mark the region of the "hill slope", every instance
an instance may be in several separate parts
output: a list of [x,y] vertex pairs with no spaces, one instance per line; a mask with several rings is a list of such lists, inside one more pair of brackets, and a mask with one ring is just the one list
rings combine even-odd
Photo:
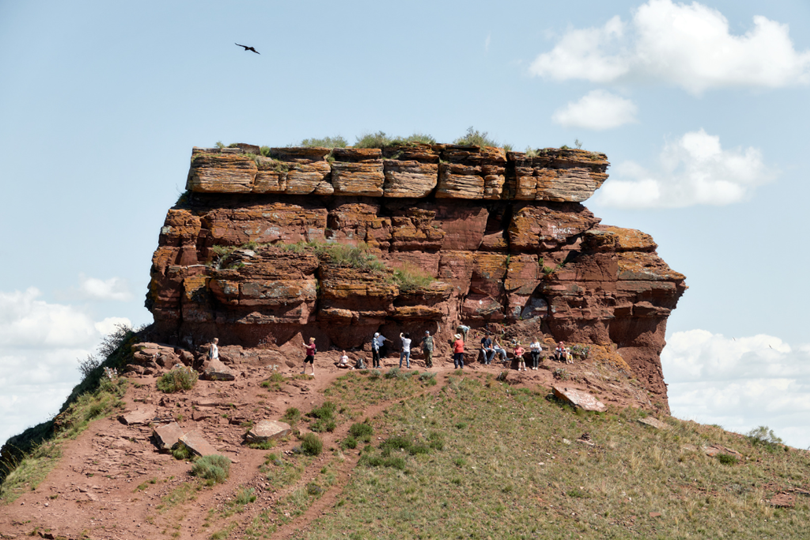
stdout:
[[[498,381],[495,366],[453,371],[445,357],[431,376],[392,369],[394,358],[382,372],[341,371],[329,364],[333,353],[322,356],[316,378],[302,377],[295,368],[281,367],[285,375],[269,377],[270,368],[237,366],[243,376],[235,382],[201,381],[189,392],[164,395],[155,389],[153,377],[131,378],[120,411],[154,404],[158,416],[170,416],[186,427],[198,427],[220,452],[234,460],[227,482],[210,486],[189,474],[192,464],[158,452],[149,439],[149,426],[126,426],[113,417],[93,421],[85,431],[63,442],[53,456],[56,466],[43,481],[16,482],[13,474],[6,480],[0,528],[6,538],[39,532],[46,537],[85,538],[640,538],[802,537],[810,514],[810,458],[806,452],[758,442],[716,428],[664,417],[666,429],[656,429],[637,422],[648,414],[643,409],[613,407],[606,413],[585,413],[561,404],[548,395],[554,367],[522,375],[511,371],[505,382]],[[258,418],[280,418],[292,406],[304,413],[319,409],[327,400],[336,404],[331,426],[305,414],[295,426],[301,436],[317,428],[325,450],[316,456],[299,453],[302,442],[295,436],[268,450],[245,447],[241,435]],[[374,430],[368,442],[349,435],[353,425],[365,422]],[[596,366],[573,366],[591,372]],[[721,458],[706,455],[719,449]]]

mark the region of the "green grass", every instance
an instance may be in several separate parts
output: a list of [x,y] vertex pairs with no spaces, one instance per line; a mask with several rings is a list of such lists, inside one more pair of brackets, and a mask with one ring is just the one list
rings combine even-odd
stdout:
[[260,468],[260,472],[264,473],[267,479],[274,489],[279,489],[289,485],[297,481],[303,473],[307,465],[311,462],[311,458],[306,456],[280,456],[275,453],[271,453],[266,456],[264,464]]
[[380,131],[375,133],[368,133],[358,137],[354,147],[357,148],[384,148],[394,146],[404,146],[411,145],[415,143],[432,144],[436,144],[436,140],[432,136],[424,134],[416,133],[407,137],[394,137],[386,135],[384,132]]
[[454,140],[454,144],[458,145],[488,147],[500,147],[501,145],[493,139],[490,139],[487,132],[480,132],[471,126],[467,130],[466,134],[458,139]]
[[341,136],[334,136],[336,137],[312,138],[302,140],[299,146],[304,147],[313,147],[336,148],[343,148],[348,145],[347,141]]
[[215,454],[198,458],[194,463],[191,470],[191,475],[204,479],[208,485],[213,485],[219,483],[224,483],[227,479],[229,475],[231,462],[227,457]]
[[[598,414],[578,412],[547,398],[549,391],[518,389],[494,381],[452,377],[437,396],[418,396],[403,400],[369,423],[385,440],[376,447],[363,448],[361,460],[333,511],[315,521],[301,538],[322,539],[339,537],[378,538],[774,538],[802,537],[810,515],[810,498],[797,496],[795,509],[775,509],[765,502],[778,491],[810,484],[810,455],[803,451],[770,451],[761,444],[715,427],[669,419],[670,430],[654,430],[635,421],[643,415],[634,410]],[[743,454],[736,466],[705,455],[699,448],[708,444],[722,444]],[[363,393],[367,378],[346,379],[350,388]],[[575,442],[584,433],[589,433],[596,447]],[[375,383],[402,381],[379,379]]]
[[165,393],[173,393],[191,389],[196,383],[198,379],[198,375],[196,371],[189,367],[185,366],[177,366],[172,369],[161,376],[156,382],[157,389]]

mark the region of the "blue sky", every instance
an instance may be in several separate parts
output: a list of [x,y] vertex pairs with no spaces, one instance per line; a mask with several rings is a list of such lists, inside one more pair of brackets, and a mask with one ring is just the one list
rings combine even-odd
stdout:
[[[808,303],[805,206],[810,194],[805,156],[809,155],[810,5],[804,1],[709,1],[694,4],[649,0],[645,2],[410,2],[406,4],[371,2],[170,2],[0,2],[0,175],[6,203],[0,217],[6,249],[0,291],[0,440],[53,415],[79,376],[76,359],[86,357],[115,322],[148,323],[152,318],[143,306],[151,258],[166,211],[184,188],[191,147],[238,141],[279,147],[306,138],[341,134],[349,140],[377,129],[398,136],[420,131],[449,142],[473,126],[518,149],[582,143],[584,148],[607,153],[612,164],[609,181],[586,205],[607,224],[638,228],[653,235],[666,262],[687,276],[689,289],[670,319],[663,360],[673,414],[743,432],[764,423],[794,446],[810,447],[810,348],[803,309]],[[260,55],[242,51],[234,42],[255,46]]]

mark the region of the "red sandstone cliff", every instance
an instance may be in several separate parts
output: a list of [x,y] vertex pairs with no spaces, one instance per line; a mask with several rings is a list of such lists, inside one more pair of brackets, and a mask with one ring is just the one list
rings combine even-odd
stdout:
[[[606,180],[607,156],[581,150],[546,149],[533,156],[489,148],[420,144],[382,149],[279,148],[262,157],[257,146],[228,149],[194,149],[186,194],[168,213],[153,260],[147,306],[156,318],[153,330],[158,339],[190,346],[218,337],[221,343],[263,348],[283,345],[301,334],[318,338],[319,347],[361,348],[376,330],[393,339],[405,330],[417,336],[426,330],[448,339],[459,323],[530,338],[543,336],[574,343],[614,346],[655,400],[666,406],[666,390],[660,364],[667,318],[686,288],[683,277],[658,257],[652,237],[635,230],[605,226],[582,204]],[[387,268],[366,267],[337,260],[321,244],[365,245]],[[429,284],[405,287],[393,276],[393,269],[417,267],[436,280]]]

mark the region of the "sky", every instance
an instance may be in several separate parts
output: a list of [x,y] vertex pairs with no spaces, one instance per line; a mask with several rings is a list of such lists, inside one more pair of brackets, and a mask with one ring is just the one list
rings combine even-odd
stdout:
[[[608,154],[610,179],[585,205],[606,223],[652,233],[667,264],[686,275],[689,288],[670,318],[662,360],[673,415],[744,433],[764,424],[793,447],[810,448],[810,338],[806,337],[804,307],[809,303],[806,207],[810,192],[805,156],[810,155],[810,4],[806,0],[677,2],[669,0],[538,2],[265,2],[30,2],[0,1],[0,180],[4,203],[0,218],[5,247],[0,290],[0,441],[54,415],[80,376],[78,366],[116,324],[144,325],[153,319],[143,306],[152,256],[166,212],[184,189],[192,147],[237,142],[281,147],[308,138],[340,135],[351,141],[371,131],[403,136],[418,132],[448,143],[472,126],[514,149],[575,146]],[[260,54],[245,51],[234,43],[252,45]]]

